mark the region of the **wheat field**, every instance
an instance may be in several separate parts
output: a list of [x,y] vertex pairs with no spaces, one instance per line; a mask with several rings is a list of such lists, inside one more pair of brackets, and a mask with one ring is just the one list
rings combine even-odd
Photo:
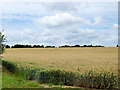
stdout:
[[6,49],[5,53],[3,55],[3,59],[9,61],[13,62],[20,66],[27,67],[39,68],[48,69],[58,69],[68,71],[77,72],[82,73],[88,70],[93,70],[97,72],[105,71],[109,72],[113,72],[113,73],[117,74],[118,68],[118,48],[116,47],[82,47],[80,48],[16,48]]

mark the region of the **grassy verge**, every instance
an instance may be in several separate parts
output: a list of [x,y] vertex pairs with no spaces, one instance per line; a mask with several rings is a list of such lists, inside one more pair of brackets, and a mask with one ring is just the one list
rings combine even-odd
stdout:
[[20,67],[22,68],[17,68],[17,66],[12,63],[5,61],[4,62],[3,60],[2,65],[7,68],[10,72],[15,73],[15,75],[18,75],[28,80],[34,80],[42,84],[45,83],[51,83],[57,85],[62,85],[75,86],[80,87],[97,88],[102,88],[100,89],[109,88],[107,89],[113,88],[111,89],[116,88],[117,88],[117,79],[118,77],[112,73],[106,72],[96,73],[92,71],[87,72],[83,74],[79,74],[71,72],[64,71],[58,70],[44,70],[38,69],[24,68]]
[[21,75],[17,76],[16,75],[11,73],[8,71],[3,67],[2,76],[2,86],[3,90],[6,88],[41,88],[41,90],[42,90],[43,87],[43,89],[44,90],[44,88],[60,88],[62,89],[60,90],[64,90],[61,88],[72,88],[76,88],[76,90],[83,90],[81,88],[75,87],[66,86],[58,85],[54,85],[51,83],[40,84],[34,81],[28,80],[27,80],[23,77],[19,76]]
[[39,84],[35,82],[31,82],[27,80],[20,76],[15,76],[17,75],[12,74],[4,68],[3,67],[2,78],[2,88],[23,88],[27,87],[32,88],[43,88],[43,86],[39,86]]

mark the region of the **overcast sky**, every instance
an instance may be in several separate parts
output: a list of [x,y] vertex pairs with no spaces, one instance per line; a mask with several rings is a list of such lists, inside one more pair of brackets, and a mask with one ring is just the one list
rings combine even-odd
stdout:
[[88,2],[84,3],[80,2],[33,2],[21,2],[17,3],[3,3],[2,6],[2,28],[6,29],[5,30],[5,33],[7,37],[7,44],[11,45],[18,44],[29,44],[34,45],[32,44],[49,45],[54,45],[56,46],[68,44],[66,45],[73,45],[77,44],[81,45],[88,44],[110,46],[115,46],[118,42],[118,3],[116,2],[99,2],[101,3],[95,2]]

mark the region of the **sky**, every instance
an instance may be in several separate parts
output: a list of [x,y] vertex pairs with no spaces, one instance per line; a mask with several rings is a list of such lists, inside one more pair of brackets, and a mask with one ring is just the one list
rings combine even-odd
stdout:
[[6,36],[7,42],[5,42],[9,45],[22,44],[28,44],[35,45],[33,44],[40,45],[53,45],[57,46],[64,45],[75,45],[77,44],[82,45],[87,44],[98,45],[102,45],[108,47],[112,47],[117,45],[118,43],[118,3],[116,2],[5,2],[1,4],[1,10],[0,8],[1,14],[2,19],[1,17],[2,28],[0,29],[4,29],[4,32]]

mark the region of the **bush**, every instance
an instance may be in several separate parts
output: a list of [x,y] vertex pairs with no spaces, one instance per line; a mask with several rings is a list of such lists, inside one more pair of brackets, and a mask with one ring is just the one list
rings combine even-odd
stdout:
[[43,83],[48,83],[59,84],[68,85],[72,86],[75,81],[74,82],[76,75],[75,74],[71,72],[67,72],[59,70],[49,70],[51,71],[45,70],[47,71],[41,71],[37,72],[36,77],[38,82]]
[[10,62],[4,61],[2,59],[2,66],[9,70],[11,73],[15,73],[18,69],[16,65]]
[[56,70],[50,70],[36,69],[26,68],[26,69],[22,67],[21,68],[17,68],[17,66],[12,63],[5,61],[1,61],[3,62],[2,65],[7,68],[10,72],[15,73],[17,75],[22,75],[20,76],[24,77],[29,80],[35,80],[40,83],[52,83],[57,85],[59,84],[73,86],[83,87],[94,88],[100,88],[102,89],[107,88],[111,89],[110,88],[114,89],[112,88],[117,88],[118,82],[118,76],[117,76],[112,73],[106,72],[96,73],[92,71],[85,72],[84,74],[80,74],[66,71]]

